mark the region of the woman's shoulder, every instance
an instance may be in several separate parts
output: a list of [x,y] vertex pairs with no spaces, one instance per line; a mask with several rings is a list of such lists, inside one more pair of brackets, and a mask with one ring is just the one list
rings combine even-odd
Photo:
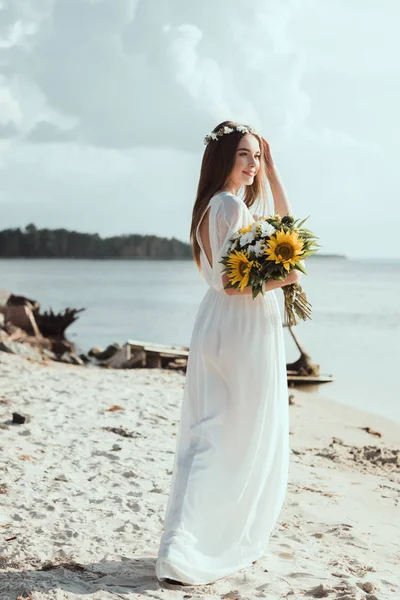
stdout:
[[244,203],[242,199],[235,195],[230,192],[224,191],[222,191],[215,194],[212,197],[210,201],[216,201],[220,200],[223,204],[231,204],[229,205],[235,204],[244,205]]

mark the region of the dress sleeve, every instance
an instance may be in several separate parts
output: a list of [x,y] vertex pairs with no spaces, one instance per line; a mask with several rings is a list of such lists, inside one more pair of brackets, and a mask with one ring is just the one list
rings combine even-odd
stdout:
[[212,285],[218,290],[224,289],[224,285],[222,279],[224,266],[219,261],[226,253],[230,238],[243,226],[244,203],[239,199],[234,196],[226,194],[220,197],[219,202],[212,205],[210,213],[210,236],[212,247],[213,262]]

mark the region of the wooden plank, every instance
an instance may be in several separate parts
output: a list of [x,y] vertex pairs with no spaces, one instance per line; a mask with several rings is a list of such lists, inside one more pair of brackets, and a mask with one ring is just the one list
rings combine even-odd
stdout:
[[170,345],[160,344],[152,342],[145,341],[133,340],[129,339],[127,342],[129,345],[141,347],[151,347],[157,349],[175,350],[188,351],[189,349],[188,347],[184,346]]
[[189,354],[189,349],[184,347],[170,346],[158,344],[148,343],[135,340],[130,340],[127,342],[131,348],[131,349],[144,351],[148,353],[154,354],[158,353],[161,356],[165,358],[187,358]]

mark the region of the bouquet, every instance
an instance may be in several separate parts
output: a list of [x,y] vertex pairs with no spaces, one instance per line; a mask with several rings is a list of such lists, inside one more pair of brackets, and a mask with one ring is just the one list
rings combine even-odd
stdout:
[[[226,254],[219,262],[224,265],[223,271],[227,273],[230,282],[224,288],[236,288],[242,291],[249,284],[252,288],[252,295],[254,300],[260,292],[264,295],[263,284],[270,279],[282,281],[292,269],[299,269],[302,273],[307,274],[303,264],[303,260],[316,252],[319,245],[315,241],[317,237],[309,230],[302,226],[309,217],[300,222],[291,215],[281,217],[277,214],[270,217],[264,217],[258,218],[246,228],[241,228],[229,241]],[[301,320],[311,319],[311,306],[300,284],[294,283],[283,287],[285,306],[285,320],[290,325],[297,325],[296,314]]]

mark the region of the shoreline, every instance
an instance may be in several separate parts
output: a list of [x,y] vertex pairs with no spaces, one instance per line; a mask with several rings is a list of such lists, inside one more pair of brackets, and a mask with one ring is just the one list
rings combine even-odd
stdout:
[[[76,600],[83,594],[102,600],[119,593],[127,599],[140,595],[173,600],[177,590],[210,598],[237,597],[241,600],[322,597],[335,600],[345,597],[356,600],[398,600],[400,594],[399,577],[400,538],[398,520],[400,493],[399,454],[400,425],[383,417],[350,408],[325,397],[291,388],[290,423],[290,478],[284,506],[270,540],[268,552],[253,565],[211,585],[179,588],[158,582],[154,570],[165,507],[169,490],[185,375],[173,371],[157,369],[114,370],[106,369],[86,369],[62,363],[40,363],[0,352],[0,444],[3,457],[0,472],[1,511],[0,522],[0,600],[15,600],[20,595],[33,594],[32,600],[51,599],[57,592],[69,600]],[[9,423],[13,411],[31,418],[21,426]],[[370,427],[382,437],[365,432],[359,427]]]

